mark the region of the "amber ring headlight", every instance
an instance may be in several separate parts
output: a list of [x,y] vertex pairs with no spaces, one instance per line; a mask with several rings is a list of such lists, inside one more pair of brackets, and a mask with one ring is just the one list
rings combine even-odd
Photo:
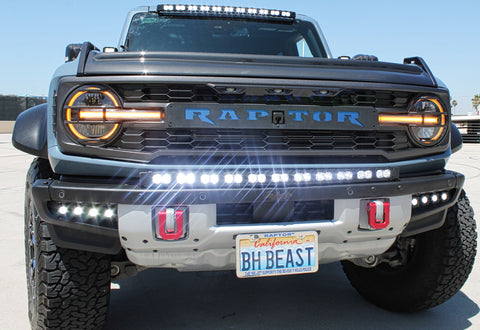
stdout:
[[435,97],[426,96],[415,99],[410,105],[408,109],[408,113],[399,114],[381,113],[378,115],[379,125],[407,125],[408,127],[411,139],[417,144],[421,146],[432,146],[440,142],[445,135],[447,130],[446,128],[447,114],[440,100]]
[[78,141],[84,144],[104,145],[115,138],[120,130],[122,122],[129,121],[157,121],[163,119],[163,109],[144,110],[130,109],[124,109],[115,93],[102,86],[83,86],[73,92],[66,102],[64,108],[64,122],[68,132]]
[[85,122],[81,117],[82,111],[90,111],[94,109],[101,112],[109,110],[115,110],[120,108],[120,104],[114,94],[102,87],[94,86],[88,86],[75,91],[66,102],[65,113],[65,123],[69,132],[73,134],[77,139],[86,142],[104,142],[113,137],[118,130],[120,124],[112,121],[105,121],[103,117],[95,121]]

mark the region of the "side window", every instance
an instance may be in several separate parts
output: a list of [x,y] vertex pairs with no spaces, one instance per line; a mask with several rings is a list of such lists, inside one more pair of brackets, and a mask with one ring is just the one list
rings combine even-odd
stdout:
[[303,57],[313,57],[313,56],[307,43],[305,39],[303,38],[301,38],[297,43],[298,56]]

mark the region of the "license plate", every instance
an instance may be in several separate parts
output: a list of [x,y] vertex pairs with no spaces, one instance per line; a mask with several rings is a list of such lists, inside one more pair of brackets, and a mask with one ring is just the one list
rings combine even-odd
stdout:
[[316,272],[318,269],[318,234],[314,231],[309,231],[305,232],[293,232],[273,233],[238,235],[236,239],[236,273],[239,278],[259,277],[270,276],[287,275]]

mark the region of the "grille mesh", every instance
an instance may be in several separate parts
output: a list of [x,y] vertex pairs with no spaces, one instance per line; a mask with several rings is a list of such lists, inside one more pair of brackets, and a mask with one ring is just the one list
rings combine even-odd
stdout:
[[197,85],[187,84],[177,85],[173,84],[153,85],[112,85],[126,102],[199,102],[277,104],[293,104],[335,106],[367,106],[393,108],[406,108],[408,102],[412,95],[406,92],[390,91],[355,90],[345,90],[333,89],[319,90],[312,88],[304,88],[282,89],[279,93],[277,88],[265,88],[261,87],[241,88],[214,87],[206,85]]
[[312,131],[290,130],[230,130],[208,129],[171,129],[154,131],[127,129],[113,147],[131,150],[153,152],[159,150],[240,151],[312,151],[335,150],[382,150],[388,152],[407,149],[409,145],[405,131],[385,132],[345,131]]

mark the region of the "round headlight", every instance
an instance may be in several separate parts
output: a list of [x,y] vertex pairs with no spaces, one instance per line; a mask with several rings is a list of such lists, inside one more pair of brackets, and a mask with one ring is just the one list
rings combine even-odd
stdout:
[[422,120],[417,123],[413,123],[409,125],[409,130],[413,140],[418,144],[422,146],[431,146],[441,141],[446,132],[446,113],[442,104],[436,97],[420,97],[410,104],[409,111],[409,115],[421,115]]
[[78,140],[83,143],[94,143],[92,144],[104,143],[113,138],[118,131],[119,123],[106,120],[108,119],[103,114],[94,120],[84,120],[84,114],[95,113],[104,113],[109,110],[114,110],[120,108],[120,104],[114,93],[100,86],[84,86],[74,91],[66,101],[65,110],[65,123],[68,131]]

